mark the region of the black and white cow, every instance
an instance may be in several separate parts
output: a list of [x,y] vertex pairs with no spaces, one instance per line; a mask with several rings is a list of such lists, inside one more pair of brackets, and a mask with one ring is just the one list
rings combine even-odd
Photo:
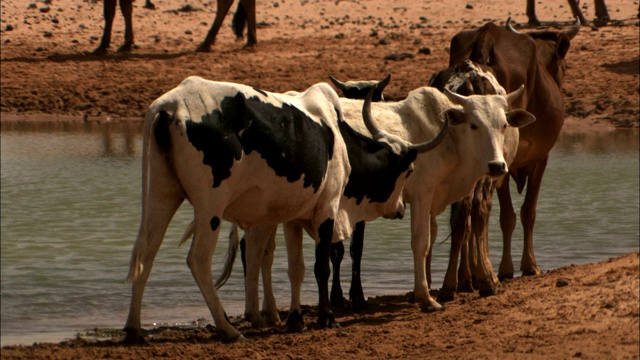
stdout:
[[[250,233],[256,233],[262,227],[280,223],[306,230],[316,242],[316,276],[319,288],[319,322],[324,326],[335,323],[328,302],[329,248],[332,240],[349,237],[354,222],[348,208],[341,204],[342,195],[349,189],[349,175],[358,172],[350,162],[354,154],[380,166],[379,172],[388,176],[373,189],[352,188],[355,197],[380,200],[375,209],[377,214],[393,217],[403,213],[402,189],[418,153],[434,148],[444,136],[445,131],[430,143],[414,145],[384,133],[376,134],[377,141],[359,134],[344,122],[337,95],[328,84],[316,84],[300,94],[288,95],[267,92],[244,85],[209,81],[196,77],[188,77],[179,86],[153,101],[145,117],[143,147],[143,204],[141,225],[132,253],[128,279],[133,285],[129,315],[125,326],[126,342],[142,342],[140,317],[143,292],[156,254],[172,217],[186,198],[194,208],[193,237],[187,263],[203,295],[215,322],[217,330],[225,340],[238,340],[244,338],[228,321],[213,284],[211,272],[212,258],[223,219],[238,224]],[[375,133],[375,125],[369,122],[370,130]]]
[[[505,138],[509,127],[523,127],[536,119],[524,110],[509,111],[508,106],[522,95],[524,87],[509,94],[461,96],[446,90],[444,94],[432,87],[422,87],[411,92],[404,101],[372,104],[374,117],[380,128],[377,133],[389,134],[408,141],[415,141],[432,137],[439,129],[440,118],[445,117],[452,125],[443,143],[431,152],[418,156],[413,174],[405,184],[404,199],[412,205],[411,228],[411,243],[414,254],[415,276],[414,294],[416,300],[424,310],[441,308],[439,304],[429,296],[425,260],[430,248],[432,232],[435,232],[435,216],[441,213],[450,204],[463,198],[473,190],[476,180],[485,175],[496,177],[506,174],[508,167],[504,156]],[[346,121],[359,132],[369,134],[359,110],[363,101],[340,98]],[[291,244],[285,230],[289,260],[289,274],[301,274],[304,270],[300,246]],[[246,285],[256,287],[246,301],[255,305],[245,311],[252,316],[259,316],[257,305],[257,280]],[[256,252],[256,259],[250,259],[250,245],[247,241],[247,267],[263,258],[263,253]],[[361,247],[365,223],[360,224],[353,236],[353,243],[358,239]],[[359,289],[363,301],[359,274],[354,270],[351,289]],[[302,279],[290,277],[293,295],[297,292]],[[270,278],[269,266],[262,266],[263,277]],[[269,312],[275,308],[262,310],[270,318]],[[274,236],[274,230],[261,236]],[[290,268],[298,265],[298,270]],[[265,299],[272,295],[266,294]]]

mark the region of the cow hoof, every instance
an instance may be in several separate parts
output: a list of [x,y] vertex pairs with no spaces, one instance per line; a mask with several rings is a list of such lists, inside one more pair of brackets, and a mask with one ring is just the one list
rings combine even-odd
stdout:
[[479,295],[482,297],[486,297],[493,296],[498,294],[497,288],[493,287],[488,287],[490,288],[482,289],[482,287],[479,291]]
[[449,302],[454,300],[455,296],[455,292],[453,289],[449,289],[441,288],[438,294],[437,301],[439,303],[444,303]]
[[100,46],[88,54],[92,55],[103,56],[108,54],[108,49],[105,47]]
[[342,308],[346,308],[346,300],[343,296],[341,292],[339,295],[332,295],[330,298],[330,303],[331,307]]
[[117,53],[127,53],[131,52],[133,45],[131,44],[123,44],[122,46],[118,48]]
[[355,298],[351,300],[352,302],[352,310],[356,312],[366,310],[368,306],[367,307],[367,302],[362,298]]
[[525,276],[537,276],[541,274],[540,270],[536,267],[532,267],[527,269],[522,269],[522,275]]
[[278,311],[274,312],[262,311],[261,314],[262,316],[265,320],[267,325],[270,326],[274,326],[280,323],[280,318],[277,312]]
[[421,311],[427,313],[439,311],[444,310],[444,308],[437,302],[431,299],[425,302],[420,302],[420,307]]
[[286,332],[290,333],[302,333],[308,330],[304,324],[303,318],[299,311],[295,310],[296,311],[290,312],[286,325],[287,324]]
[[318,317],[318,323],[320,327],[321,328],[339,328],[340,326],[338,322],[337,323],[332,312],[328,312],[327,314],[323,315],[319,314]]
[[139,329],[129,328],[125,328],[124,330],[126,334],[125,338],[123,339],[123,343],[129,345],[139,345],[146,344],[146,341],[141,332]]
[[221,333],[218,334],[222,337],[222,341],[225,343],[245,342],[247,340],[246,339],[243,335],[239,333],[235,335],[231,336],[226,336]]
[[508,273],[499,273],[498,276],[499,281],[505,281],[503,280],[513,279],[514,277],[514,273],[512,272]]
[[200,44],[199,44],[195,51],[198,52],[206,53],[210,52],[210,45],[207,45],[203,43],[202,43]]
[[462,282],[458,284],[457,291],[460,293],[471,293],[475,292],[475,289],[470,281],[465,281],[467,282]]

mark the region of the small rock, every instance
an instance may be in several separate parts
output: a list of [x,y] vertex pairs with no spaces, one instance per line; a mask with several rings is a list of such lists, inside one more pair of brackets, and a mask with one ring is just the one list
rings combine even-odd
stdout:
[[37,7],[38,6],[34,3],[30,3],[27,8],[28,9],[36,9]]
[[43,35],[43,36],[47,38],[52,37],[53,33],[52,35],[52,32],[48,31],[45,31]]
[[399,54],[390,54],[384,57],[385,60],[391,60],[398,61],[403,60],[409,58],[413,58],[414,56],[413,54],[409,53],[403,53]]
[[389,41],[385,38],[381,39],[378,42],[378,44],[382,45],[386,45],[389,44]]
[[431,49],[428,47],[423,47],[418,50],[418,53],[428,55],[432,54],[431,53]]
[[273,5],[274,9],[275,8],[279,7],[279,3],[278,2],[274,2]]
[[42,7],[38,10],[43,13],[48,13],[50,11],[50,7],[49,6],[45,6],[43,7]]
[[60,21],[56,18],[53,18],[52,21],[54,24],[58,24],[59,22]]
[[37,47],[35,50],[36,52],[40,52],[44,50],[45,49],[41,47]]
[[422,23],[428,22],[427,21],[427,17],[425,16],[420,16],[419,18]]
[[569,285],[569,280],[562,278],[563,279],[558,279],[556,283],[556,287],[564,287]]
[[416,38],[417,39],[414,39],[413,43],[414,45],[418,45],[423,41],[419,38]]
[[190,30],[185,30],[185,34],[190,35],[192,35],[192,31]]
[[11,31],[15,28],[10,24],[7,24],[5,28],[5,31]]
[[338,39],[342,39],[346,36],[345,35],[344,33],[339,33],[335,35],[335,38]]
[[470,3],[469,2],[466,6],[467,9],[473,9],[474,7],[474,5]]

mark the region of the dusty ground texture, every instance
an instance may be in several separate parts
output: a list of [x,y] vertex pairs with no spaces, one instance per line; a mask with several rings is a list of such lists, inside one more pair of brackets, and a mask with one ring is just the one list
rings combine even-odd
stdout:
[[[377,1],[277,0],[257,1],[258,47],[244,51],[231,32],[228,18],[210,54],[193,53],[214,18],[215,1],[155,0],[156,10],[142,9],[143,1],[134,2],[134,25],[137,48],[130,54],[115,54],[123,39],[123,20],[118,11],[110,56],[87,56],[97,45],[102,32],[102,1],[54,0],[49,5],[42,2],[5,1],[1,2],[1,120],[35,121],[44,119],[101,121],[140,120],[150,102],[190,75],[247,84],[272,91],[301,90],[332,75],[342,79],[379,79],[390,72],[394,78],[385,93],[388,99],[402,99],[409,90],[424,85],[432,73],[447,66],[449,40],[455,33],[492,21],[503,24],[509,15],[522,24],[526,23],[523,0],[417,1],[413,0]],[[638,252],[598,264],[562,268],[534,278],[519,278],[502,284],[499,295],[480,299],[477,294],[463,294],[439,313],[423,313],[403,295],[370,299],[370,308],[364,313],[337,312],[342,329],[314,329],[315,309],[308,306],[305,319],[311,330],[302,334],[285,334],[282,327],[254,330],[237,318],[235,323],[248,337],[244,344],[224,344],[205,327],[194,329],[163,329],[153,332],[147,346],[121,346],[116,330],[114,339],[97,341],[84,338],[61,343],[2,348],[1,358],[50,358],[289,358],[296,359],[333,358],[540,358],[639,358]],[[595,29],[585,26],[572,43],[564,86],[567,120],[565,127],[591,128],[638,127],[638,0],[609,0],[609,13],[614,20],[609,27]],[[567,28],[571,15],[566,1],[538,1],[538,18]],[[593,2],[583,1],[583,9],[588,19],[594,18]],[[188,4],[197,11],[177,11]]]
[[119,332],[111,332],[114,338],[109,340],[95,340],[80,338],[56,344],[41,343],[30,346],[12,346],[2,348],[2,359],[91,359],[106,358],[129,359],[181,358],[238,359],[388,359],[395,358],[476,359],[489,358],[510,359],[573,358],[596,359],[637,359],[639,355],[639,252],[595,264],[564,267],[536,277],[521,277],[501,284],[499,295],[482,299],[476,294],[462,294],[437,313],[422,313],[415,304],[408,303],[406,296],[387,296],[369,299],[369,309],[359,314],[339,311],[337,319],[342,323],[341,329],[319,329],[313,326],[315,307],[306,307],[305,321],[309,324],[309,331],[299,334],[286,334],[282,326],[258,330],[249,329],[249,322],[234,318],[235,325],[246,334],[247,342],[227,344],[206,327],[187,329],[165,328],[152,332],[147,345],[127,346],[121,344]]
[[[431,74],[447,66],[449,40],[455,33],[492,21],[503,24],[510,15],[517,23],[526,24],[525,5],[519,0],[448,1],[400,0],[385,2],[370,0],[285,0],[257,1],[258,47],[252,51],[242,50],[243,42],[236,42],[229,26],[231,15],[227,19],[210,54],[194,53],[197,44],[202,41],[215,15],[216,2],[193,0],[155,0],[156,10],[142,9],[143,0],[134,2],[134,28],[137,47],[131,54],[118,54],[114,51],[123,43],[123,20],[119,10],[116,15],[110,56],[86,56],[97,46],[102,32],[102,2],[94,0],[46,0],[33,1],[32,6],[22,1],[5,1],[1,3],[2,67],[1,111],[4,118],[34,119],[26,115],[84,116],[90,120],[140,118],[153,100],[192,74],[210,79],[238,82],[272,91],[302,90],[317,82],[327,81],[329,73],[341,79],[380,79],[390,72],[394,78],[386,91],[388,99],[401,99],[412,89],[425,85]],[[620,127],[638,127],[638,0],[610,0],[607,5],[613,20],[610,26],[598,29],[585,26],[573,41],[567,58],[569,67],[564,86],[568,123],[577,122],[585,126],[597,124]],[[537,12],[543,23],[567,27],[572,17],[566,1],[539,1]],[[593,19],[595,10],[591,1],[582,1],[582,6],[587,19]]]

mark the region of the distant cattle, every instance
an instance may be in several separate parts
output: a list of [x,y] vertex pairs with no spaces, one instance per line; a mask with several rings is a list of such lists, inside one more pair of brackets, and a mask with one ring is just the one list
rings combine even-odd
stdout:
[[[606,26],[610,20],[606,5],[604,0],[594,0],[596,17],[593,24],[599,27]],[[537,26],[541,24],[536,15],[535,6],[535,0],[527,0],[526,13],[529,25]],[[587,25],[588,22],[580,9],[579,0],[567,0],[571,8],[574,18],[578,18],[582,24]]]
[[[442,140],[446,131],[432,141],[415,145],[380,131],[366,115],[365,124],[376,140],[359,134],[344,122],[337,94],[326,84],[318,84],[297,95],[276,94],[238,84],[208,81],[197,77],[190,77],[152,103],[145,117],[143,148],[143,205],[140,229],[132,254],[128,279],[133,282],[131,304],[125,328],[127,342],[142,342],[140,317],[143,292],[155,257],[171,218],[184,200],[188,199],[194,208],[193,237],[187,262],[214,319],[217,330],[225,340],[237,340],[243,337],[228,321],[213,285],[211,263],[222,219],[238,224],[246,229],[249,243],[265,228],[281,223],[300,231],[304,228],[316,242],[316,259],[315,272],[320,294],[318,320],[323,327],[335,324],[328,300],[329,250],[331,242],[349,237],[354,223],[361,220],[351,210],[352,202],[373,202],[364,216],[381,215],[395,217],[404,212],[402,189],[418,153],[430,150]],[[347,193],[350,199],[348,204],[342,204]]]
[[[525,83],[526,95],[518,102],[514,103],[515,108],[525,108],[539,119],[532,125],[521,130],[517,153],[510,169],[510,176],[515,180],[519,193],[527,186],[526,196],[521,211],[525,243],[521,264],[521,269],[524,275],[540,274],[533,252],[533,228],[535,221],[535,210],[541,182],[550,151],[554,144],[562,127],[564,116],[561,87],[566,68],[565,59],[571,40],[579,31],[580,23],[578,19],[573,27],[565,32],[547,31],[538,31],[525,34],[518,33],[508,24],[505,29],[490,22],[479,29],[460,32],[451,41],[450,67],[467,59],[491,68],[502,86],[508,91]],[[513,266],[511,258],[511,238],[516,221],[509,189],[509,178],[505,178],[504,182],[498,189],[501,210],[500,214],[504,245],[503,254],[498,276],[501,279],[513,277]],[[476,189],[484,199],[476,204],[485,208],[474,210],[468,209],[465,215],[452,221],[459,224],[464,223],[465,217],[471,216],[470,212],[483,213],[473,220],[486,235],[486,219],[492,188],[479,183]],[[490,286],[484,290],[488,293],[493,292]],[[491,281],[484,285],[495,286]]]
[[[91,54],[102,55],[107,54],[111,41],[111,34],[113,22],[116,12],[116,6],[118,1],[125,21],[124,43],[118,48],[117,52],[130,52],[134,45],[133,20],[132,21],[133,4],[133,0],[103,0],[103,13],[105,24],[100,44]],[[255,0],[239,0],[238,7],[232,21],[232,28],[238,39],[242,39],[245,26],[246,24],[248,28],[246,47],[252,47],[257,43],[256,28],[255,5]],[[214,42],[218,32],[234,0],[217,0],[217,6],[216,17],[203,42],[198,45],[195,51],[205,52],[209,51]],[[155,9],[155,5],[150,0],[146,0],[143,8]]]

